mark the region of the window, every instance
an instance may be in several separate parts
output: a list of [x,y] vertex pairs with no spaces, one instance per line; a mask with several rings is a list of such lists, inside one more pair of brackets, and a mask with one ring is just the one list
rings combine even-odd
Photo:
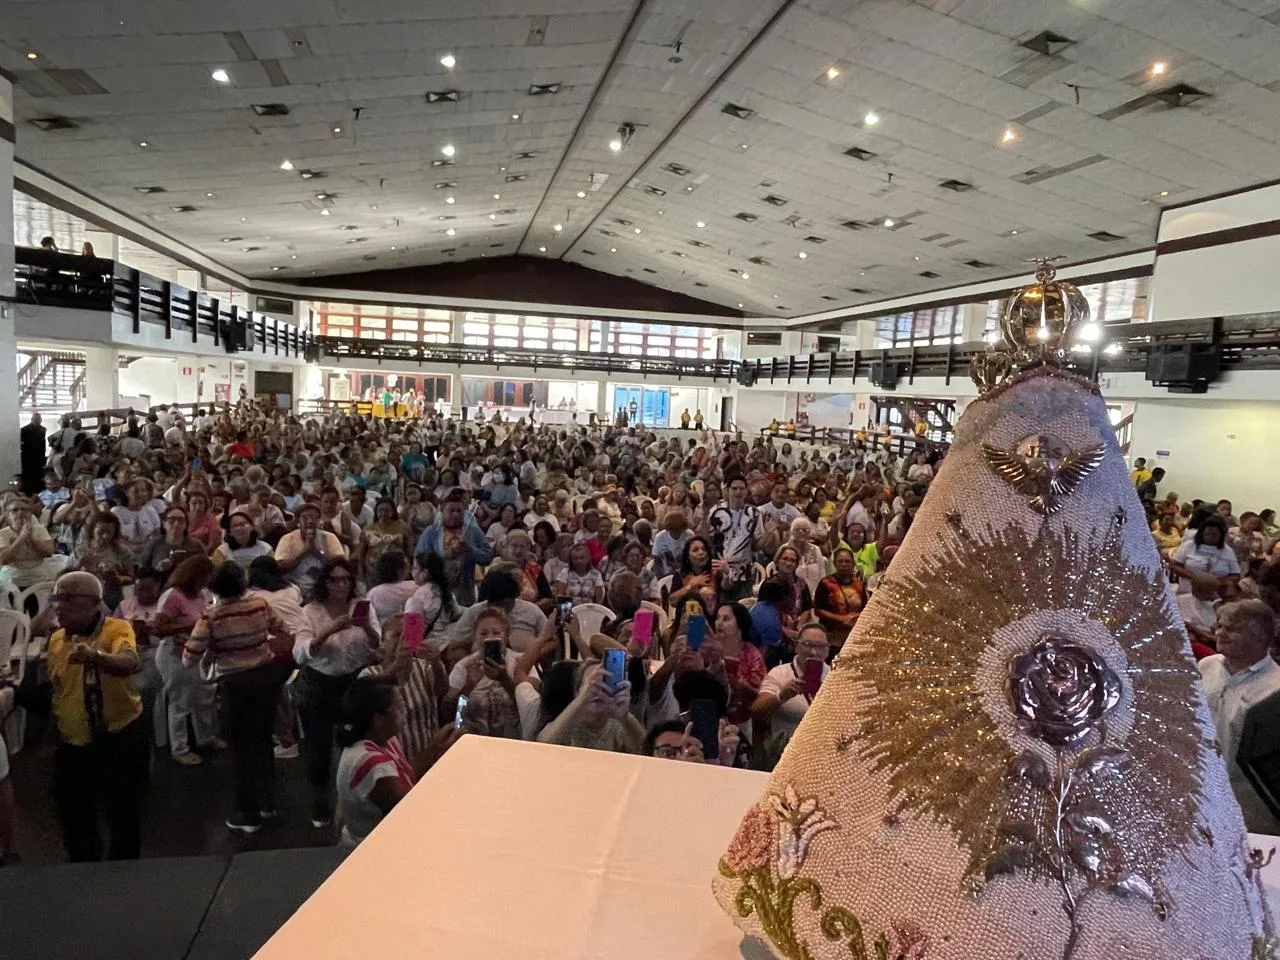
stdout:
[[353,336],[358,329],[360,338],[376,340],[388,339],[403,342],[449,343],[452,337],[452,312],[444,310],[397,306],[391,307],[378,305],[317,303],[314,308],[318,321],[317,329],[320,336]]
[[876,346],[922,346],[961,342],[963,319],[963,306],[935,307],[881,317],[876,320]]

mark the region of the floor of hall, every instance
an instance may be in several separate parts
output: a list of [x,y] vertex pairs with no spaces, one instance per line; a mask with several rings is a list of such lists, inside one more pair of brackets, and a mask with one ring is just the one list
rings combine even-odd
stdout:
[[[201,766],[187,767],[173,763],[166,748],[152,750],[151,770],[143,816],[142,857],[209,855],[230,855],[247,851],[333,845],[338,837],[334,828],[320,830],[312,827],[302,759],[276,760],[280,817],[251,837],[227,829],[224,820],[233,808],[234,789],[231,758],[227,750],[207,753]],[[66,862],[52,791],[54,747],[52,737],[45,735],[10,759],[18,813],[17,842],[23,864]]]

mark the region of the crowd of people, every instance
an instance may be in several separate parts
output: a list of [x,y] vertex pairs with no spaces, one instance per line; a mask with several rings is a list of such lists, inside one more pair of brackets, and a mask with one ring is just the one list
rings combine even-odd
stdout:
[[[299,758],[309,790],[311,824],[357,844],[462,734],[508,737],[698,762],[772,769],[916,516],[946,450],[924,442],[906,457],[860,445],[828,451],[763,437],[748,442],[701,430],[661,438],[639,426],[456,421],[432,414],[392,419],[339,414],[304,419],[244,402],[187,419],[175,407],[88,433],[66,418],[37,459],[24,447],[22,488],[8,494],[0,537],[0,579],[17,589],[53,580],[50,601],[30,623],[32,637],[48,637],[42,661],[0,679],[0,708],[50,713],[59,740],[51,789],[71,860],[138,857],[152,741],[162,739],[174,764],[196,767],[217,749],[231,751],[235,804],[225,815],[228,829],[252,835],[278,819],[276,763]],[[1232,516],[1230,503],[1203,507],[1157,496],[1160,478],[1136,463],[1135,477],[1200,655],[1218,665],[1215,718],[1257,698],[1239,696],[1237,674],[1277,676],[1280,667],[1240,663],[1257,647],[1220,638],[1252,629],[1271,592],[1274,514]],[[0,861],[16,857],[13,822],[23,806],[0,766]]]

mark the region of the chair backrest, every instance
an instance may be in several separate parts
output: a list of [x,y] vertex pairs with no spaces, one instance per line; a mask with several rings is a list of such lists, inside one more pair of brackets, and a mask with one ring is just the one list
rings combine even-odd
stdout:
[[754,577],[753,590],[758,590],[760,585],[767,577],[766,567],[756,562],[754,565]]
[[12,609],[0,609],[0,672],[4,672],[8,667],[16,647],[21,655],[25,656],[29,630],[29,620],[24,614]]
[[19,609],[19,604],[22,591],[11,583],[7,581],[0,581],[0,609],[16,610]]
[[663,608],[667,610],[669,615],[669,599],[672,587],[673,579],[673,575],[667,575],[657,580],[656,585],[659,592],[660,602]]
[[757,603],[757,597],[748,597],[738,601],[744,609],[749,609]]
[[35,584],[21,592],[15,608],[32,618],[39,615],[48,605],[54,584],[51,580]]
[[577,618],[583,640],[587,642],[592,634],[599,633],[604,623],[613,621],[616,617],[613,611],[601,604],[591,603],[583,603],[573,607],[573,615]]

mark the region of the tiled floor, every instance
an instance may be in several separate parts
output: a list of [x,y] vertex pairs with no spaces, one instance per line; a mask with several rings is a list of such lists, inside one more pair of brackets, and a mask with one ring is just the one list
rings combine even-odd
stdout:
[[[151,772],[143,823],[143,857],[238,853],[243,851],[331,845],[337,840],[335,830],[316,830],[310,825],[306,783],[300,759],[276,761],[276,769],[280,787],[281,819],[251,837],[229,831],[223,821],[232,808],[233,788],[230,756],[224,752],[209,756],[201,767],[181,767],[170,760],[167,749],[153,751]],[[53,746],[47,736],[10,759],[18,809],[18,846],[25,863],[54,863],[66,860],[52,797]]]

